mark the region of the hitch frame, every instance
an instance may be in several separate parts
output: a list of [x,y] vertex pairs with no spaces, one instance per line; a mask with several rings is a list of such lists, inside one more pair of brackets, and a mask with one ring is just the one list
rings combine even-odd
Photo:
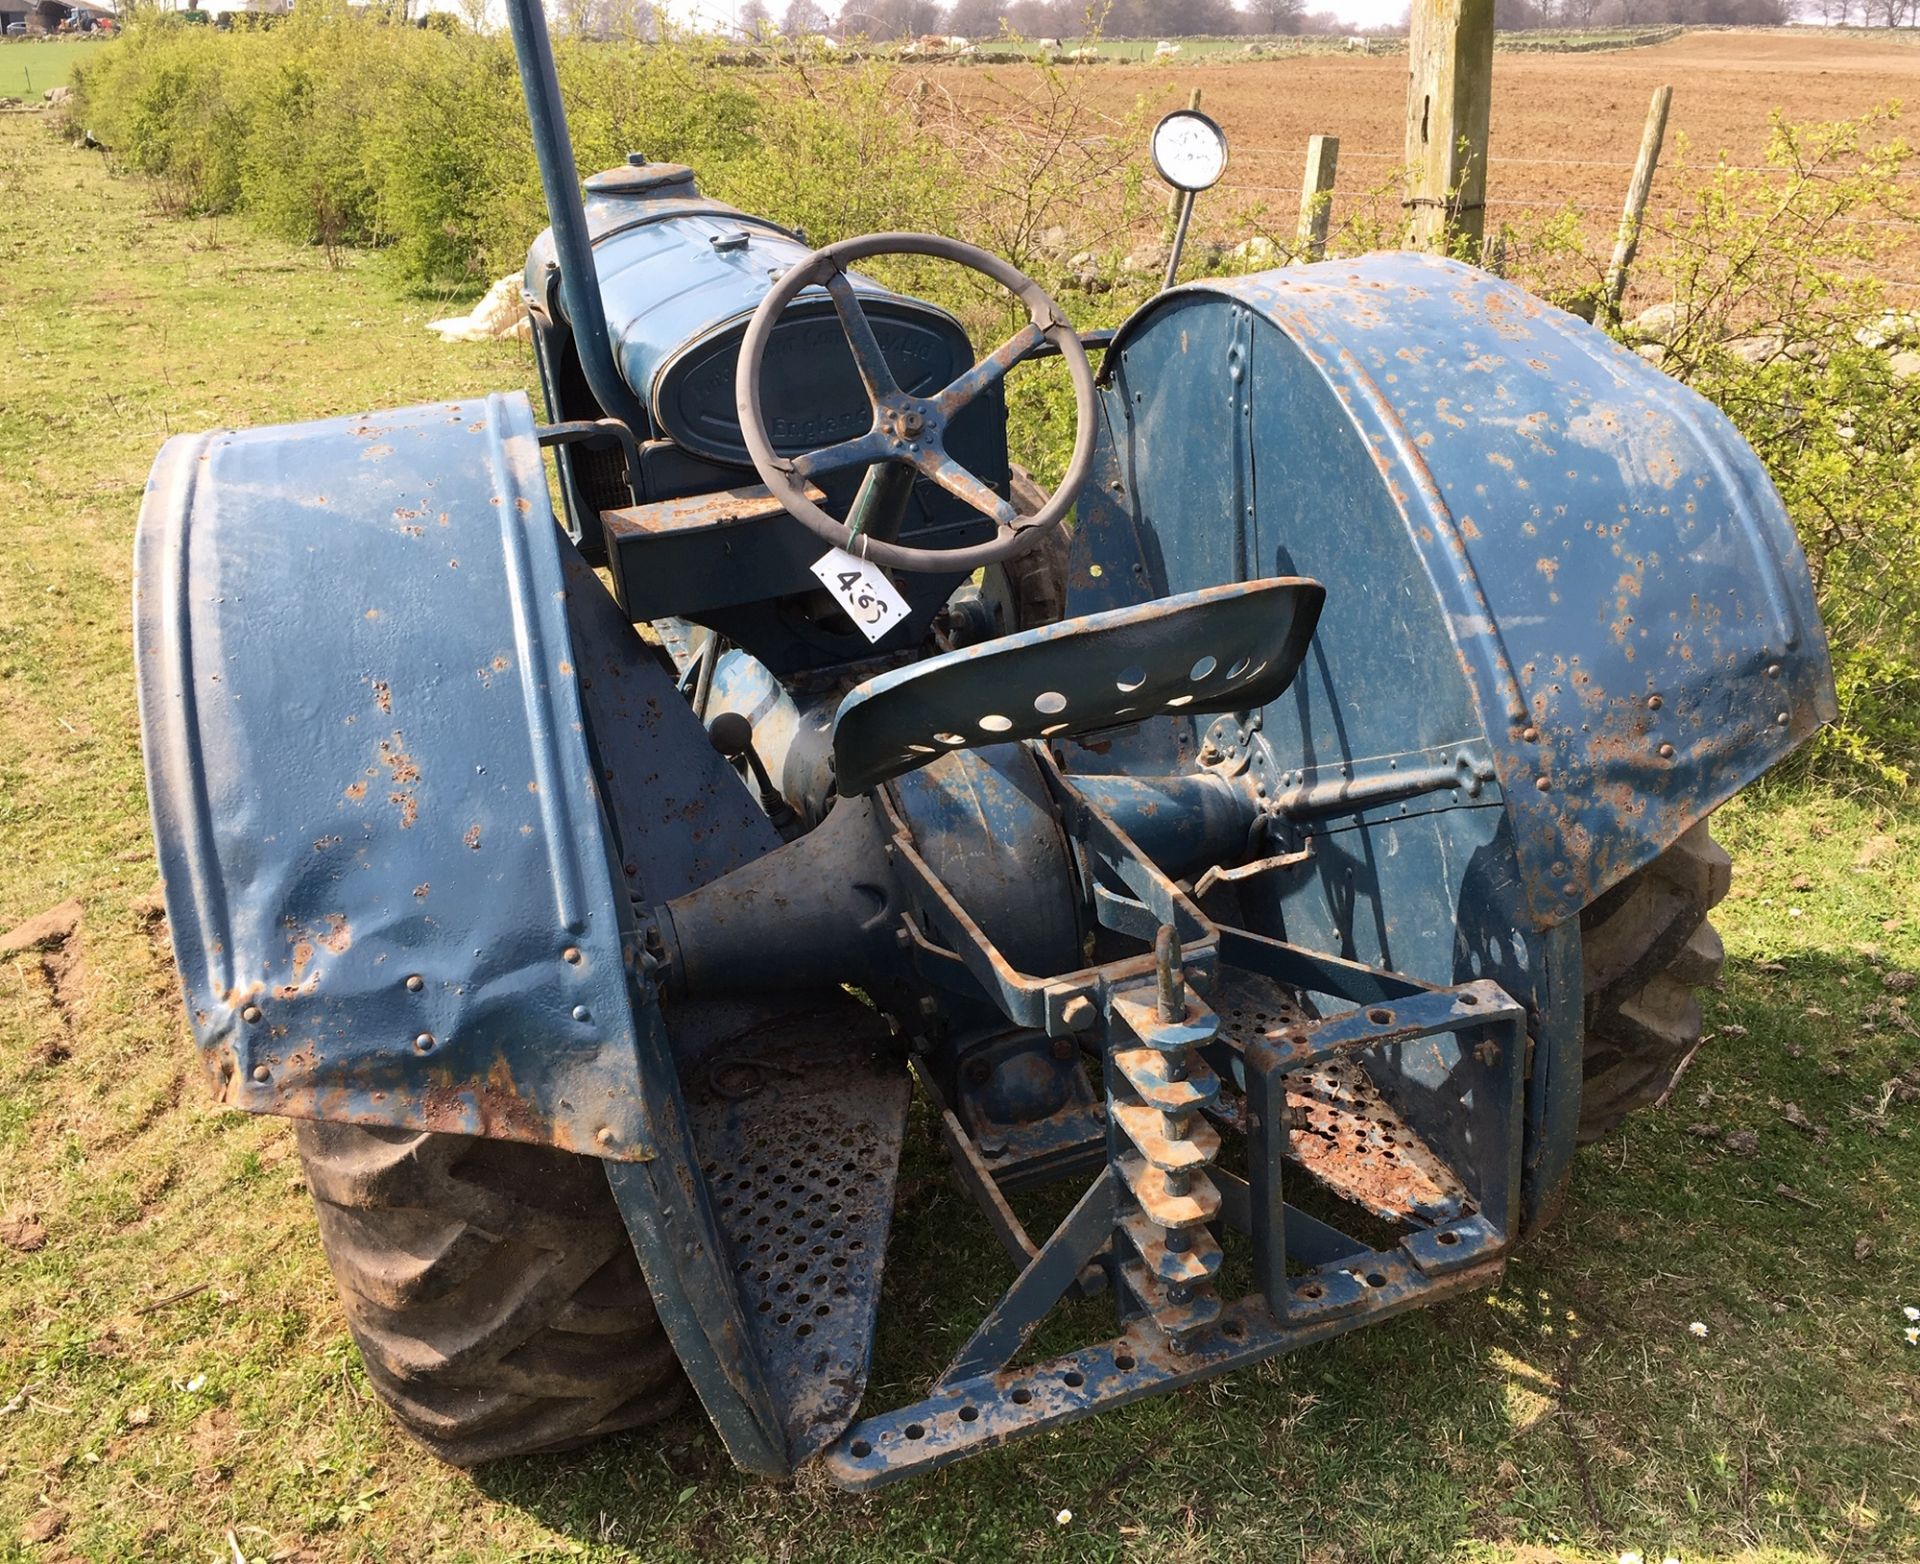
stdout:
[[[1043,1244],[1033,1244],[949,1109],[943,1115],[954,1170],[1021,1269],[922,1399],[854,1422],[824,1454],[830,1476],[845,1488],[869,1489],[1136,1399],[1246,1366],[1498,1280],[1518,1231],[1528,1042],[1526,1009],[1490,980],[1440,987],[1213,922],[1133,844],[1107,813],[1080,795],[1040,745],[1033,746],[1101,927],[1156,941],[1156,949],[1047,979],[1018,972],[915,851],[908,821],[880,794],[890,856],[926,894],[927,933],[906,916],[907,954],[929,981],[978,981],[1016,1023],[1056,1037],[1092,1032],[1102,1041],[1107,1083],[1107,1158],[1076,1203]],[[1359,1068],[1377,1090],[1434,1095],[1436,1084],[1408,1085],[1423,1071],[1474,1108],[1452,1179],[1460,1198],[1395,1214],[1408,1230],[1379,1247],[1290,1201],[1286,1162],[1324,1168],[1328,1152],[1302,1159],[1298,1139],[1325,1132],[1295,1106],[1316,1069]],[[1120,1330],[1112,1339],[1029,1366],[1014,1361],[1061,1302],[1097,1291],[1102,1278],[1116,1301]],[[1237,1037],[1193,990],[1228,999],[1235,976],[1297,994],[1302,1004],[1260,1037]],[[1251,1240],[1253,1288],[1223,1303],[1212,1292],[1227,1233]],[[1215,1166],[1223,1125],[1245,1134],[1245,1175]],[[1226,1079],[1242,1091],[1244,1108],[1228,1109],[1218,1098]]]

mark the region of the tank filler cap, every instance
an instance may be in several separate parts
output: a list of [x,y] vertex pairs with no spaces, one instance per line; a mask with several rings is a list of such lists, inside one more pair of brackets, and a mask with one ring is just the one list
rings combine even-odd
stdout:
[[682,164],[643,162],[598,172],[584,180],[584,189],[589,196],[638,199],[695,198],[699,195],[692,168]]

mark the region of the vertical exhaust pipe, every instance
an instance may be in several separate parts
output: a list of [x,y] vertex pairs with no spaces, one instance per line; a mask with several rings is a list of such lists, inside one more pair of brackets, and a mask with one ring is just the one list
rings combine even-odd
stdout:
[[561,273],[560,291],[585,379],[603,410],[643,436],[649,427],[643,411],[615,366],[579,185],[577,171],[541,0],[504,0]]

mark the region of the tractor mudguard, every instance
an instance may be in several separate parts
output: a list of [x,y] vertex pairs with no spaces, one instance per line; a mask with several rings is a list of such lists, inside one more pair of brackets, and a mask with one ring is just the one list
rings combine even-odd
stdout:
[[164,447],[149,483],[136,541],[136,658],[149,792],[175,950],[196,1044],[218,1098],[247,1111],[549,1144],[603,1158],[662,1325],[736,1461],[758,1473],[786,1472],[793,1457],[721,1253],[663,1015],[634,948],[631,899],[673,897],[774,847],[779,838],[591,570],[555,526],[530,404],[516,393],[296,426],[180,437]]
[[[1531,923],[1541,930],[1571,918],[1810,736],[1836,713],[1829,658],[1803,554],[1764,467],[1719,410],[1600,332],[1492,275],[1428,255],[1388,254],[1195,284],[1155,298],[1121,329],[1107,358],[1112,469],[1090,488],[1070,607],[1073,614],[1222,582],[1299,573],[1327,582],[1330,598],[1315,649],[1323,677],[1302,679],[1287,714],[1270,713],[1266,733],[1299,785],[1372,760],[1483,740],[1509,817]],[[1301,741],[1281,736],[1313,714]]]
[[1099,463],[1081,497],[1067,608],[1074,616],[1224,582],[1296,574],[1324,582],[1328,597],[1306,665],[1286,697],[1239,719],[1163,719],[1070,753],[1071,770],[1159,774],[1199,764],[1246,777],[1310,849],[1241,883],[1249,926],[1439,985],[1488,978],[1527,1005],[1534,1050],[1528,1081],[1524,1226],[1535,1227],[1558,1203],[1572,1158],[1582,1093],[1580,911],[1810,736],[1836,710],[1825,639],[1792,525],[1758,461],[1720,412],[1596,330],[1488,274],[1434,257],[1394,253],[1192,285],[1153,299],[1120,330],[1105,360],[1106,409]]
[[[745,830],[749,857],[775,838],[697,730],[685,754],[650,752],[640,720],[676,705],[671,685],[554,526],[529,404],[510,395],[288,427],[178,437],[163,449],[149,483],[136,541],[136,648],[149,792],[173,935],[195,1040],[218,1098],[250,1111],[542,1142],[617,1160],[649,1157],[657,1142],[641,1079],[639,1027],[623,934],[631,891],[672,896],[733,863],[723,845]],[[734,814],[662,835],[640,886],[636,850],[618,856],[597,769],[612,787],[680,793],[654,816]],[[620,747],[595,767],[587,722],[595,703],[623,705],[605,740]]]

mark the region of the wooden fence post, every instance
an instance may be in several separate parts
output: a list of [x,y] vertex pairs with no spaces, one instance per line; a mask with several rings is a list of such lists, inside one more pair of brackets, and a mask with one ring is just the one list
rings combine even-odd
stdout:
[[1405,144],[1409,184],[1410,236],[1413,247],[1454,249],[1463,243],[1476,250],[1484,231],[1487,146],[1490,115],[1494,0],[1413,0],[1410,16],[1409,58],[1410,68]]
[[1663,142],[1672,94],[1672,86],[1660,86],[1653,93],[1637,159],[1627,196],[1617,240],[1604,286],[1603,302],[1607,319],[1617,319],[1624,294],[1629,270],[1637,249],[1644,213]]
[[1329,225],[1332,194],[1336,179],[1339,142],[1338,137],[1316,134],[1309,138],[1297,233],[1298,259],[1311,262],[1324,258]]

